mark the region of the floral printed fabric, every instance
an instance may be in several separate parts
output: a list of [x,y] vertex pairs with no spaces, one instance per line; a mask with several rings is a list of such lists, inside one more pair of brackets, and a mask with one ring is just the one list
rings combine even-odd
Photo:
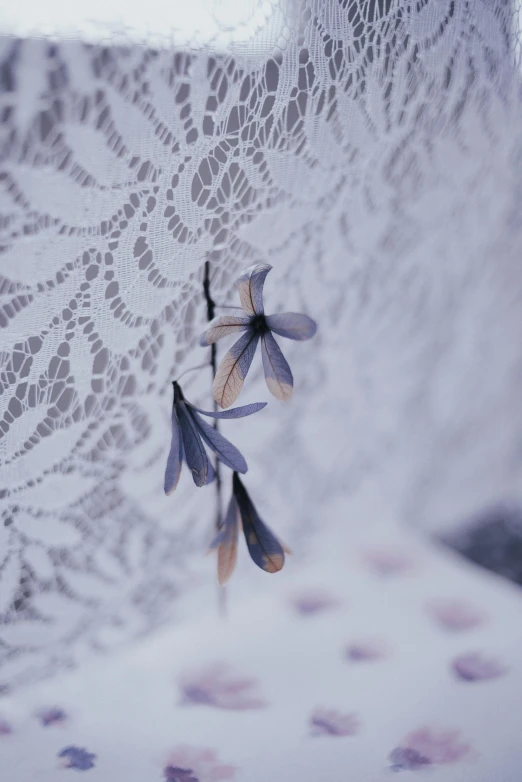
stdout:
[[363,536],[341,531],[341,537],[322,536],[315,541],[313,558],[292,557],[286,570],[270,579],[263,572],[241,571],[227,592],[227,619],[217,610],[212,559],[203,561],[199,588],[185,597],[185,620],[147,640],[77,671],[27,688],[0,700],[0,757],[8,778],[28,782],[62,782],[80,777],[93,782],[267,782],[345,782],[350,779],[372,782],[398,777],[446,782],[520,782],[522,747],[519,734],[522,721],[522,591],[396,530],[373,528]]

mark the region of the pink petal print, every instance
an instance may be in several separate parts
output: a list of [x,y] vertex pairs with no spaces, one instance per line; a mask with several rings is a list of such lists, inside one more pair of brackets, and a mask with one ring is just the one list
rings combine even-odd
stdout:
[[49,708],[45,708],[38,711],[35,715],[43,727],[46,727],[58,725],[64,725],[68,720],[68,716],[63,709],[56,707]]
[[318,709],[310,716],[310,722],[311,734],[315,736],[328,735],[341,737],[354,735],[359,731],[360,725],[359,721],[355,715],[351,713],[342,713],[334,710]]
[[236,766],[220,763],[214,750],[205,748],[197,748],[181,745],[174,749],[167,759],[163,772],[165,782],[231,782],[236,779]]
[[456,600],[443,600],[433,602],[428,605],[428,611],[441,627],[450,632],[459,632],[472,629],[484,623],[486,616],[482,611],[464,602]]
[[455,674],[462,680],[474,682],[495,679],[504,675],[508,669],[494,658],[489,658],[478,653],[461,654],[452,661],[452,668]]
[[9,735],[13,733],[13,728],[11,724],[6,720],[4,718],[0,717],[0,736],[5,736]]
[[359,642],[348,645],[345,650],[345,658],[352,662],[371,662],[383,659],[387,657],[388,653],[387,649],[379,642],[368,641],[364,642]]
[[290,601],[295,610],[300,614],[304,616],[309,616],[322,613],[338,606],[339,601],[327,593],[317,590],[311,590],[309,591],[304,591],[293,596]]
[[409,571],[413,569],[415,565],[413,557],[404,552],[391,548],[386,548],[382,547],[378,548],[369,549],[363,553],[363,559],[370,568],[380,576],[389,576]]
[[415,751],[420,756],[427,758],[430,764],[434,765],[455,763],[470,755],[471,749],[470,744],[462,739],[460,731],[451,729],[439,729],[428,727],[422,727],[408,735],[402,743],[402,746]]
[[239,710],[248,710],[266,707],[267,703],[256,694],[257,683],[256,679],[237,676],[224,664],[216,664],[203,670],[186,674],[181,679],[179,683],[182,696],[182,703],[189,704],[207,705],[222,709]]

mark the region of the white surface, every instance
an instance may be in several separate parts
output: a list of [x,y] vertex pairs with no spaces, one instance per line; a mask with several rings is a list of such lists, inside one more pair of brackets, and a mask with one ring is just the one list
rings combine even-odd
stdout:
[[[442,782],[518,782],[522,760],[519,732],[522,721],[521,590],[450,555],[433,550],[412,536],[386,525],[358,535],[339,528],[336,538],[319,535],[311,541],[314,555],[290,564],[277,578],[250,571],[232,582],[229,592],[229,617],[225,620],[217,618],[214,589],[207,587],[182,600],[179,624],[108,659],[99,659],[78,671],[22,691],[0,703],[0,716],[12,723],[13,733],[0,737],[3,773],[27,782],[62,782],[78,772],[59,768],[58,752],[72,744],[97,755],[94,768],[84,772],[88,782],[161,780],[170,755],[181,745],[215,750],[220,763],[237,769],[231,776],[194,775],[198,782],[229,779],[238,782],[294,782],[345,782],[346,778],[375,782],[390,779],[390,752],[423,725],[435,731],[453,731],[470,750],[456,762],[436,763],[418,771],[403,771],[407,778],[432,778]],[[218,662],[229,666],[229,677],[253,677],[252,689],[220,703],[246,706],[242,709],[181,703],[179,682],[187,675]],[[487,681],[459,681],[450,666],[456,655],[475,651],[496,659],[506,667],[505,675]],[[483,619],[476,627],[451,631],[438,624],[428,610],[433,601],[455,601],[473,607]],[[310,717],[319,708],[353,715],[358,726],[353,736],[311,735]],[[300,615],[291,601],[310,590],[331,596],[338,603],[316,614]],[[346,646],[371,641],[380,643],[386,654],[381,659],[353,662],[343,657]],[[52,706],[67,712],[67,722],[43,727],[36,713]],[[376,553],[389,562],[403,561],[403,566],[385,575],[374,568]],[[252,698],[265,700],[264,708],[247,708]]]

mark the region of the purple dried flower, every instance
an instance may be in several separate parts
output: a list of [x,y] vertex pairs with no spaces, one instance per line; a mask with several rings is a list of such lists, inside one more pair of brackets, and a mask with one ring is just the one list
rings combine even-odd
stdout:
[[69,746],[58,752],[58,757],[62,758],[64,767],[74,769],[80,771],[90,770],[95,766],[96,754],[89,752],[85,749],[73,746]]
[[264,408],[267,403],[254,403],[227,411],[215,412],[204,411],[194,406],[185,399],[178,383],[173,382],[174,395],[171,420],[172,432],[171,445],[164,478],[164,490],[167,495],[173,494],[178,484],[184,458],[191,471],[194,482],[198,487],[211,483],[215,477],[215,472],[207,454],[204,443],[213,451],[221,462],[232,469],[245,474],[248,468],[244,458],[238,449],[234,446],[215,429],[203,420],[201,414],[212,418],[227,419],[238,418],[248,416]]
[[507,672],[507,668],[493,658],[487,658],[478,653],[470,653],[457,656],[452,663],[453,670],[460,679],[467,681],[482,681],[497,678],[503,675]]
[[272,267],[267,264],[257,264],[248,268],[237,281],[240,300],[247,317],[223,316],[215,318],[201,337],[200,345],[209,346],[223,337],[236,332],[245,332],[224,357],[215,376],[213,387],[215,401],[223,408],[229,407],[239,395],[256,350],[259,340],[261,340],[262,357],[266,383],[271,393],[279,400],[286,401],[293,395],[293,377],[289,366],[271,332],[286,338],[301,341],[310,339],[316,333],[317,327],[316,323],[306,315],[290,312],[268,316],[264,314],[263,297],[263,289],[266,276]]
[[228,581],[232,574],[236,564],[238,539],[240,526],[243,531],[250,556],[256,565],[268,573],[274,573],[280,571],[284,566],[285,554],[290,552],[275,536],[260,517],[237,473],[234,471],[232,496],[222,526],[210,546],[211,550],[217,548],[218,558],[218,581],[222,586]]

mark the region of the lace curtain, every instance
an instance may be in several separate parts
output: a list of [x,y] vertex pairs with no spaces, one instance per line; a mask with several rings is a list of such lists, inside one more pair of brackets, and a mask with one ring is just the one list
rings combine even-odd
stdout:
[[[209,356],[197,343],[207,317],[202,287],[204,262],[210,263],[212,296],[220,305],[238,304],[233,281],[250,263],[269,262],[274,268],[265,290],[272,310],[306,311],[320,323],[317,339],[288,352],[297,384],[291,405],[273,403],[264,419],[234,424],[235,441],[249,457],[249,485],[298,557],[305,555],[312,530],[388,519],[430,530],[446,529],[491,503],[520,494],[522,277],[520,273],[521,130],[518,7],[502,0],[378,0],[305,0],[293,3],[257,3],[239,38],[229,26],[204,41],[186,40],[175,30],[147,45],[123,41],[121,30],[101,30],[110,43],[4,36],[0,43],[1,118],[0,359],[0,683],[5,690],[118,644],[176,616],[179,595],[212,572],[200,564],[216,511],[213,487],[198,490],[186,479],[172,498],[163,497],[162,480],[169,443],[171,380]],[[195,401],[210,405],[210,368],[188,375],[186,385]],[[267,399],[258,364],[244,391],[246,402]]]

